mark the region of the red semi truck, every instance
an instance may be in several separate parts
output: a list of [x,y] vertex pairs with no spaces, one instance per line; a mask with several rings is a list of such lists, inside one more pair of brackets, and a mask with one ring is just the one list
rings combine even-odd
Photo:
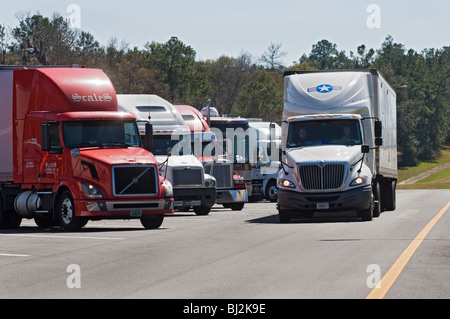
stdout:
[[148,229],[157,228],[162,224],[165,214],[173,213],[173,199],[172,184],[159,176],[156,158],[142,146],[134,114],[119,111],[115,90],[110,80],[101,70],[77,67],[0,67],[0,155],[0,228],[15,228],[20,226],[22,218],[33,219],[40,228],[59,225],[66,230],[76,230],[82,228],[89,220],[112,219],[140,219],[143,226]]

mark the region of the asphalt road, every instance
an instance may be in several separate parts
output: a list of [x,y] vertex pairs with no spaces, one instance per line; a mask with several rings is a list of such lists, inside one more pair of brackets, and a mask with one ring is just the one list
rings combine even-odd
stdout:
[[[0,231],[0,298],[45,298],[68,299],[89,298],[108,299],[112,298],[243,299],[266,299],[329,298],[365,299],[377,284],[385,283],[379,281],[413,241],[420,244],[404,265],[383,297],[388,298],[450,298],[450,209],[444,209],[450,200],[450,190],[403,190],[397,192],[397,211],[383,213],[371,222],[362,222],[352,213],[317,214],[311,219],[296,219],[288,224],[279,224],[275,203],[263,202],[247,204],[242,211],[233,211],[215,206],[209,216],[196,216],[192,213],[178,213],[174,216],[166,217],[161,228],[156,230],[145,230],[138,221],[108,221],[90,222],[80,232],[69,233],[58,230],[41,230],[37,228],[32,220],[23,221],[20,230]],[[415,237],[439,212],[444,213],[422,241]]]

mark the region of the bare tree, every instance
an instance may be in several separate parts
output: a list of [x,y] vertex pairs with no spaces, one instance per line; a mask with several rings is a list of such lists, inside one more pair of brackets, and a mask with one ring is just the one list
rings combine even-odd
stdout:
[[280,43],[271,43],[261,57],[261,62],[267,66],[267,68],[273,71],[281,68],[282,64],[280,60],[283,57],[287,55],[287,52],[283,51],[281,51],[282,44]]

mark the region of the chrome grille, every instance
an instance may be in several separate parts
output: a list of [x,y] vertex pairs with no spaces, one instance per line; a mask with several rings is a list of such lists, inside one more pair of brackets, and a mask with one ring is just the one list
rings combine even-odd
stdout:
[[155,195],[158,191],[157,181],[158,179],[156,168],[155,166],[150,166],[141,165],[137,166],[117,166],[113,167],[114,189],[114,195],[119,196],[148,195]]
[[304,189],[311,190],[325,190],[338,189],[343,185],[345,176],[345,164],[311,164],[303,165],[298,165],[298,170],[301,183]]
[[180,186],[202,185],[202,178],[203,172],[201,168],[186,168],[182,169],[174,169],[173,172],[173,187]]
[[211,162],[204,165],[205,169],[205,173],[214,176],[216,179],[217,184],[217,188],[231,188],[233,184],[232,177],[232,166],[230,162],[230,164],[214,163],[213,167]]

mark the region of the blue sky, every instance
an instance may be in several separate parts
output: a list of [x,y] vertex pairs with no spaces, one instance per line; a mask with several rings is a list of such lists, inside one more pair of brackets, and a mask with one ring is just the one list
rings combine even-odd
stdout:
[[[0,23],[12,27],[18,25],[16,14],[29,12],[34,15],[37,11],[46,16],[51,16],[55,11],[65,17],[69,17],[70,13],[66,12],[69,4],[79,5],[81,30],[88,31],[104,46],[114,36],[119,42],[124,41],[131,47],[142,48],[147,41],[166,42],[174,35],[186,44],[191,46],[197,53],[197,60],[216,59],[222,55],[226,55],[236,57],[245,52],[258,59],[271,43],[282,43],[282,49],[288,53],[283,59],[284,65],[290,65],[304,53],[308,54],[314,44],[323,39],[336,43],[339,50],[356,52],[357,45],[364,44],[369,48],[379,49],[387,35],[392,35],[395,41],[420,52],[423,48],[439,48],[450,45],[450,37],[447,33],[450,29],[450,1],[446,0],[343,0],[339,1],[323,0],[319,1],[297,0],[175,0],[142,1],[130,0],[125,1],[71,0],[67,1],[45,0],[36,1],[22,0],[3,3],[0,13]],[[370,4],[376,4],[380,10],[378,28],[368,28],[367,19],[373,17],[374,11],[366,12]]]

